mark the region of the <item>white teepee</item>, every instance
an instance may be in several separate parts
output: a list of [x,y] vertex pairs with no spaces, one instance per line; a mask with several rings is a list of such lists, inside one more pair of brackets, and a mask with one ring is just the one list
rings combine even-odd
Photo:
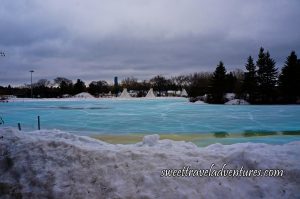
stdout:
[[155,98],[156,97],[153,91],[153,87],[152,89],[151,87],[146,96],[146,98]]
[[131,98],[131,95],[127,92],[127,88],[124,88],[120,96],[120,98]]
[[183,97],[187,97],[188,95],[188,94],[185,89],[182,89],[181,96]]

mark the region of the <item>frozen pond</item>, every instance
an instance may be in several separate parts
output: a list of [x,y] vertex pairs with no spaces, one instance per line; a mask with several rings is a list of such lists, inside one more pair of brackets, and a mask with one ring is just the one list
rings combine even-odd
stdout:
[[21,101],[5,103],[0,103],[0,115],[6,123],[1,126],[10,126],[17,127],[17,123],[20,122],[23,130],[33,130],[37,129],[37,116],[41,116],[41,129],[59,129],[71,132],[76,132],[89,135],[94,134],[99,134],[158,133],[166,134],[171,133],[179,134],[190,133],[203,133],[220,132],[239,133],[247,131],[300,131],[300,106],[295,105],[257,106],[252,105],[240,106],[198,104],[190,103],[184,98],[176,99],[158,99],[154,100],[144,99],[123,100],[109,99],[98,99],[78,101]]

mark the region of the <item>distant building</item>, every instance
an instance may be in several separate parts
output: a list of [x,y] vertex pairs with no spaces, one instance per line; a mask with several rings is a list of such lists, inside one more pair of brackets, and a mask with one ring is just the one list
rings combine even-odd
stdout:
[[114,78],[114,82],[115,94],[116,98],[117,97],[119,92],[118,87],[118,78],[116,75]]
[[118,77],[116,75],[114,78],[114,86],[118,86]]

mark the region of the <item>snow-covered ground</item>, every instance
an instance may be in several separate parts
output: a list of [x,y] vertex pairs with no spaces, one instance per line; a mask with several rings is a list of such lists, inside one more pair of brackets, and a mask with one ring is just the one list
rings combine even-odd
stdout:
[[[113,145],[87,137],[82,137],[59,131],[47,131],[21,132],[3,127],[0,131],[0,198],[90,198],[184,198],[300,198],[300,142],[294,142],[283,145],[273,145],[249,143],[229,145],[214,144],[204,148],[199,148],[191,143],[166,140],[159,140],[159,135],[152,135],[144,138],[143,142],[132,145]],[[229,168],[244,167],[244,169],[284,169],[284,177],[161,177],[161,169],[178,169],[188,166],[197,169],[209,169],[213,163],[219,168],[226,163]]]

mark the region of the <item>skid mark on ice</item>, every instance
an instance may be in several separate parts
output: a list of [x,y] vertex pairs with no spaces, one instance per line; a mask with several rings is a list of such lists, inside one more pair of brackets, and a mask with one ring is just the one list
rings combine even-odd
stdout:
[[251,126],[255,129],[261,129],[259,128],[264,129],[265,127],[269,127],[268,126],[261,122],[260,122],[254,118],[253,114],[250,112],[248,114],[248,119],[253,122],[253,126]]
[[254,121],[254,118],[251,112],[248,113],[248,118],[252,121]]
[[165,113],[161,113],[160,116],[161,119],[165,121],[167,118],[167,114]]

